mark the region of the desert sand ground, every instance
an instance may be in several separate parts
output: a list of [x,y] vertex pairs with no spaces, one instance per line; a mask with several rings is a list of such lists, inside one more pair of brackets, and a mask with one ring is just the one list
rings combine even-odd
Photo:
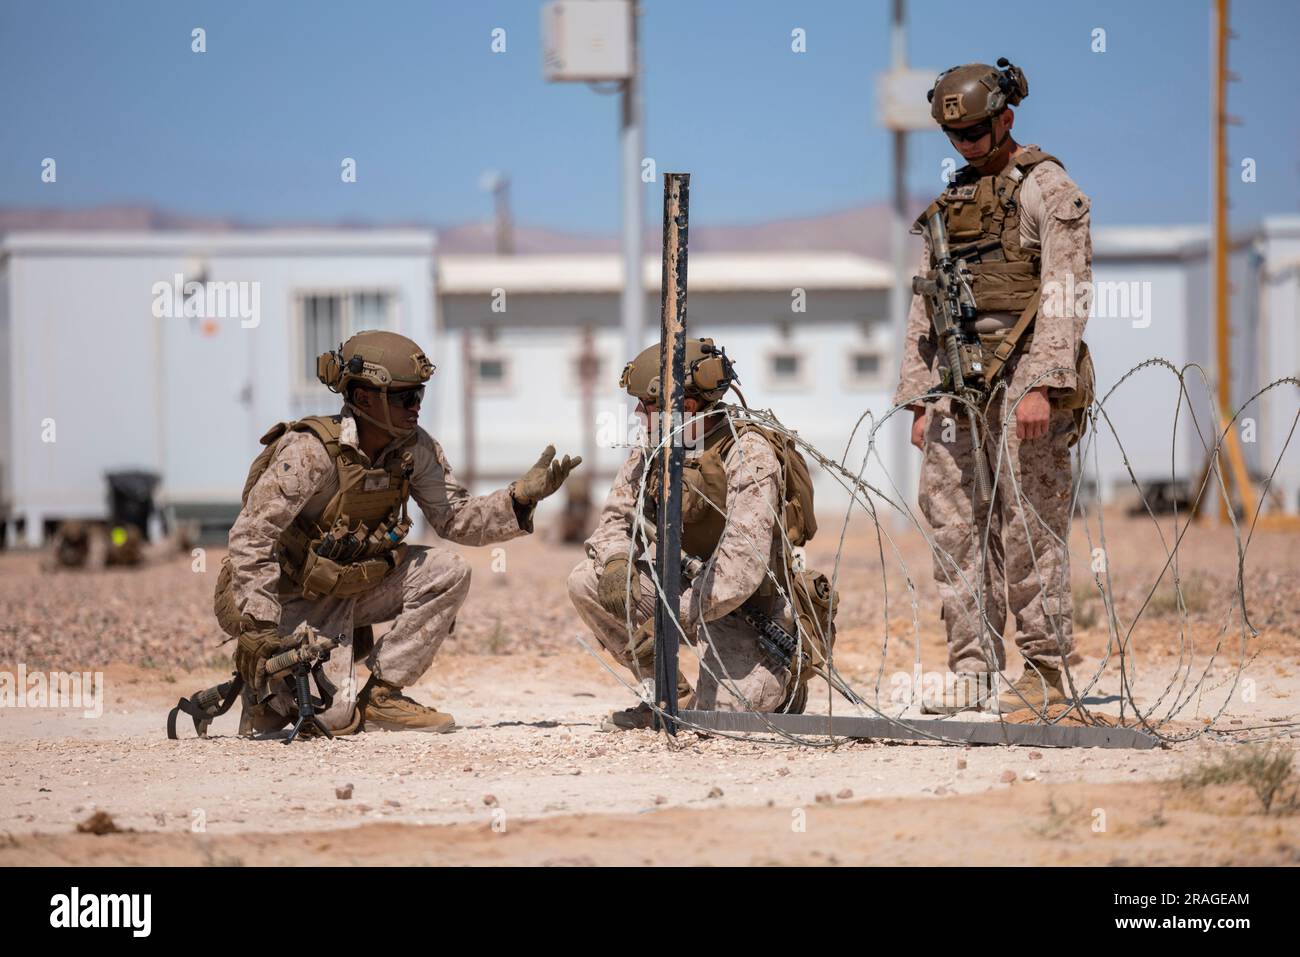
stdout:
[[[1222,526],[1196,525],[1178,550],[1185,613],[1167,583],[1158,587],[1130,636],[1128,628],[1166,558],[1152,521],[1106,514],[1107,563],[1138,704],[1163,720],[1162,734],[1191,739],[1148,751],[950,746],[879,741],[798,747],[680,734],[675,742],[653,732],[602,733],[599,718],[632,697],[576,639],[581,627],[564,594],[564,578],[582,554],[541,534],[493,549],[461,549],[474,565],[474,586],[457,628],[412,696],[455,713],[461,728],[448,736],[377,733],[283,745],[236,738],[237,708],[215,723],[209,739],[166,740],[163,717],[177,699],[228,675],[228,652],[209,610],[221,549],[208,549],[198,571],[193,556],[158,545],[143,570],[54,571],[46,553],[0,552],[0,670],[102,671],[103,715],[58,708],[0,708],[0,864],[181,864],[372,863],[453,864],[1292,864],[1300,862],[1300,813],[1266,812],[1247,783],[1184,787],[1186,775],[1262,738],[1287,754],[1300,745],[1300,534],[1256,530],[1242,573],[1252,634],[1242,645],[1240,617],[1231,612],[1237,560],[1233,535]],[[898,533],[898,548],[917,593],[915,623],[901,565],[890,561],[888,615],[873,530],[863,523],[850,528],[841,575],[838,668],[870,699],[879,673],[882,707],[897,714],[890,681],[915,667],[941,672],[946,666],[927,549],[915,531]],[[1092,683],[1086,701],[1096,713],[1120,716],[1119,660],[1091,579],[1089,542],[1079,526],[1072,541],[1079,647],[1074,679]],[[829,568],[838,532],[833,522],[808,552],[811,565]],[[99,811],[100,817],[102,835],[75,830]],[[826,710],[824,689],[808,710]],[[1020,673],[1014,650],[1007,673]]]

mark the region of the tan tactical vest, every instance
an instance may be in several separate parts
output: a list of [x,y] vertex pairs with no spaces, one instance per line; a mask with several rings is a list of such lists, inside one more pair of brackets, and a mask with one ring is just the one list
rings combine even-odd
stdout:
[[[942,210],[953,255],[966,261],[972,276],[972,290],[979,314],[1000,313],[1020,314],[1037,303],[1041,277],[1041,251],[1021,246],[1019,191],[1025,179],[1036,165],[1048,161],[1060,163],[1056,158],[1036,148],[1022,150],[998,175],[982,175],[970,165],[959,169],[953,182],[917,220],[913,230],[919,230],[934,211]],[[1022,332],[1032,321],[1032,314],[1025,323],[1016,324],[1022,329],[1009,351],[1023,349],[1030,337]],[[927,313],[931,304],[926,300]]]
[[[336,466],[339,488],[316,522],[300,514],[280,537],[277,550],[284,576],[309,600],[322,596],[349,597],[365,592],[380,582],[402,559],[407,547],[401,542],[411,527],[406,508],[414,462],[411,447],[418,441],[415,433],[398,447],[404,451],[390,453],[383,468],[367,467],[360,452],[340,443],[342,416],[312,416],[292,423],[278,423],[260,439],[266,447],[250,469],[243,494],[244,501],[268,465],[280,437],[290,430],[310,432],[320,440]],[[351,533],[359,544],[346,559],[336,560],[317,553]]]
[[[1020,314],[1014,325],[997,333],[979,336],[983,345],[985,381],[991,386],[1012,356],[1025,350],[1032,339],[1032,329],[1040,296],[1041,252],[1021,246],[1019,191],[1032,168],[1049,160],[1065,168],[1059,159],[1036,148],[1023,149],[999,174],[982,176],[970,165],[959,170],[952,185],[919,217],[913,229],[919,229],[935,210],[942,209],[953,255],[966,261],[972,274],[972,289],[979,314],[1003,312]],[[1086,431],[1088,409],[1094,399],[1095,379],[1093,365],[1086,343],[1081,343],[1076,362],[1077,385],[1073,392],[1054,400],[1074,412],[1075,424],[1069,444],[1074,445]],[[931,313],[931,302],[925,299],[927,314]]]
[[[786,536],[794,546],[804,545],[817,534],[812,480],[806,462],[793,440],[753,423],[737,423],[734,436],[731,428],[721,427],[705,438],[703,454],[688,458],[683,466],[682,551],[706,561],[718,546],[726,523],[727,483],[725,460],[737,438],[749,431],[758,432],[776,452],[781,468],[783,510],[780,517]],[[799,694],[804,694],[815,667],[825,666],[834,638],[834,623],[839,598],[826,575],[809,568],[795,568],[794,555],[783,547],[785,569],[776,571],[776,578],[788,591],[800,636],[801,660],[791,665]],[[762,584],[746,604],[768,612],[778,595],[777,584],[766,575]],[[646,497],[642,507],[648,520],[654,521],[662,469],[653,468],[646,482]]]
[[[803,545],[815,535],[817,529],[813,506],[813,487],[806,463],[791,440],[752,423],[738,423],[734,431],[724,425],[705,438],[701,455],[688,457],[684,463],[681,541],[683,552],[706,561],[717,547],[726,524],[727,484],[725,460],[739,436],[751,431],[759,433],[775,450],[782,467],[783,498],[784,506],[782,517],[786,535],[794,546]],[[646,498],[643,505],[647,518],[653,522],[662,470],[653,468],[646,482]]]

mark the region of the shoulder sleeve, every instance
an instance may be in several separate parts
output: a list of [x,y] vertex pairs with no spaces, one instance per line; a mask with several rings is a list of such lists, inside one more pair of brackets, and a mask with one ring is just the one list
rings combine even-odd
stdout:
[[280,608],[277,591],[280,569],[274,550],[280,536],[298,515],[306,504],[324,485],[333,468],[333,462],[321,443],[310,433],[292,432],[281,438],[266,470],[254,484],[229,536],[229,548],[236,599],[242,613],[262,621],[278,623]]
[[1062,166],[1052,161],[1044,161],[1031,170],[1021,191],[1021,205],[1025,215],[1041,230],[1046,217],[1050,216],[1063,221],[1077,220],[1090,211],[1090,199],[1071,178]]
[[585,544],[586,553],[599,570],[603,570],[605,563],[619,555],[626,556],[630,549],[633,536],[633,523],[637,506],[637,497],[644,469],[644,455],[640,449],[634,449],[622,465],[602,507],[596,528]]
[[1076,384],[1075,364],[1091,304],[1092,279],[1091,274],[1090,201],[1059,164],[1047,161],[1034,168],[1022,194],[1026,219],[1032,217],[1041,249],[1041,298],[1029,354],[1017,365],[1011,386],[1014,395],[1034,385],[1045,385],[1054,390],[1072,390]]
[[507,541],[532,531],[531,512],[524,516],[519,515],[507,490],[500,489],[486,495],[472,496],[467,488],[457,482],[440,444],[421,429],[415,451],[416,463],[411,482],[411,493],[433,530],[442,538],[462,545],[479,546]]
[[[939,384],[935,361],[937,346],[930,335],[931,323],[926,311],[925,302],[921,294],[913,294],[907,318],[902,363],[899,374],[899,381],[892,400],[895,405],[912,400]],[[922,275],[931,268],[929,239],[924,239],[919,269]]]
[[727,524],[714,554],[683,597],[689,626],[694,629],[700,621],[712,621],[731,613],[748,599],[762,584],[772,564],[774,531],[780,506],[780,463],[771,445],[755,430],[740,436],[726,458],[727,488]]

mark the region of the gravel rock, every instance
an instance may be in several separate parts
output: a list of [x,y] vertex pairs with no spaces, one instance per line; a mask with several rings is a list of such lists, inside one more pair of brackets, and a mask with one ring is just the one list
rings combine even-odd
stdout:
[[113,819],[107,812],[97,811],[76,826],[77,832],[98,835],[102,835],[122,832]]

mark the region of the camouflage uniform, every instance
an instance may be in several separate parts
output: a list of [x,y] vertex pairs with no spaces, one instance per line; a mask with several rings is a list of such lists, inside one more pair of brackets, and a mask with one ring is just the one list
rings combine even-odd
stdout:
[[[930,406],[918,499],[939,547],[952,559],[935,554],[934,572],[942,600],[949,647],[949,668],[955,672],[982,672],[1005,666],[1001,636],[1008,609],[1017,618],[1016,644],[1026,658],[1052,660],[1073,650],[1069,561],[1067,545],[1072,481],[1069,444],[1074,424],[1073,414],[1055,401],[1076,388],[1075,365],[1086,322],[1091,275],[1090,224],[1087,199],[1058,163],[1047,161],[1033,167],[1020,190],[1020,239],[1022,246],[1041,250],[1042,296],[1030,343],[1012,356],[1003,373],[1006,401],[999,399],[986,411],[986,451],[995,488],[987,560],[980,571],[982,530],[973,512],[974,470],[970,434],[960,407],[954,415],[952,400],[943,398]],[[910,401],[938,384],[945,360],[937,352],[923,298],[917,295],[912,302],[896,404]],[[1048,435],[1022,443],[1015,435],[1014,402],[1029,388],[1047,385],[1052,406]],[[977,594],[980,590],[992,641],[991,655],[982,647]],[[928,242],[922,257],[922,272],[931,267]],[[1011,486],[1013,474],[1024,500],[1018,502]],[[1010,325],[1006,317],[993,316],[994,324]],[[1058,294],[1073,289],[1076,299]],[[945,430],[956,439],[944,442]],[[1004,434],[1003,415],[1010,415]]]
[[[780,530],[776,518],[781,496],[779,460],[769,443],[755,432],[742,433],[726,457],[728,524],[712,556],[692,583],[683,578],[679,618],[688,639],[703,645],[701,672],[694,706],[706,710],[775,711],[784,701],[792,678],[788,668],[778,668],[760,649],[756,633],[742,619],[737,610],[766,582],[769,568],[779,576],[782,567]],[[645,451],[637,448],[625,461],[602,509],[598,527],[586,543],[587,558],[574,569],[568,580],[569,595],[583,620],[610,654],[638,678],[653,678],[652,648],[636,659],[630,650],[627,622],[609,613],[597,602],[597,583],[606,563],[616,557],[629,557],[632,551],[633,529],[645,463]],[[633,632],[653,616],[658,599],[652,572],[652,555],[638,556],[633,568],[640,580],[640,600],[631,613]],[[778,598],[772,615],[788,632],[795,630],[788,603]],[[724,420],[699,445],[710,440],[717,430],[731,428]],[[687,449],[687,458],[701,454],[700,448]]]
[[[253,487],[228,539],[235,599],[242,614],[276,624],[279,635],[287,636],[304,620],[324,635],[344,637],[324,670],[340,691],[322,721],[334,731],[348,725],[358,694],[352,645],[352,629],[392,620],[392,630],[377,640],[366,662],[373,675],[400,688],[412,684],[427,670],[442,642],[450,632],[469,590],[470,566],[461,556],[439,547],[410,546],[402,562],[375,587],[355,597],[306,600],[282,574],[275,550],[279,537],[299,513],[317,520],[339,487],[336,467],[321,442],[310,433],[291,431],[278,440],[272,462]],[[476,498],[454,480],[441,446],[421,428],[413,451],[415,463],[410,492],[436,534],[448,541],[475,546],[504,542],[532,531],[532,509],[517,506],[505,488]],[[357,449],[357,429],[354,417],[344,413],[341,444]],[[400,454],[401,440],[394,440],[380,452],[372,465],[381,468],[390,454]],[[292,696],[281,693],[271,704],[281,714],[292,714]]]

